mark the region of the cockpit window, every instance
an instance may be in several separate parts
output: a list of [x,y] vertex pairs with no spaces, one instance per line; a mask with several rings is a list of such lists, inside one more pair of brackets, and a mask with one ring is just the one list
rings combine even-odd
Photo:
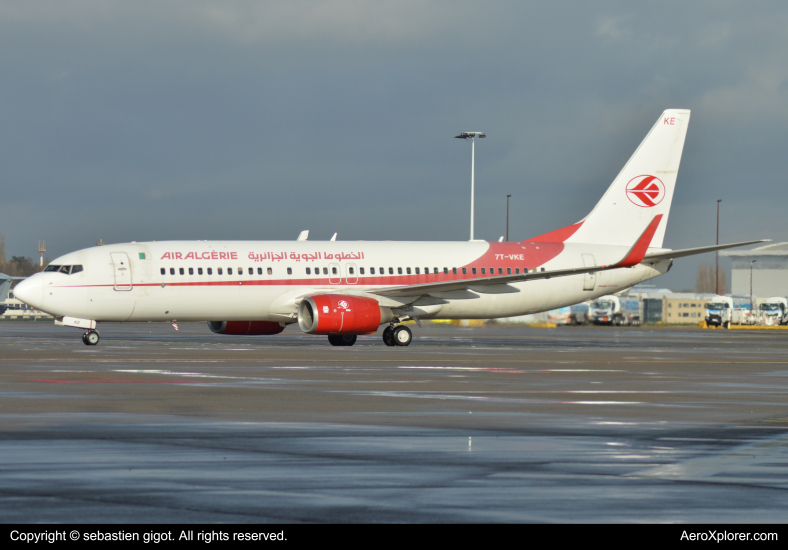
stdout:
[[75,265],[71,266],[67,265],[49,265],[43,270],[46,272],[57,272],[65,274],[73,274],[78,273],[83,271],[83,265]]

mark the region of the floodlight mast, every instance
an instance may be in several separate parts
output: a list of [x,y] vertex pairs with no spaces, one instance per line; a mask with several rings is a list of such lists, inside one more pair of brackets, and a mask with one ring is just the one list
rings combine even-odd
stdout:
[[471,140],[472,144],[472,166],[471,189],[471,207],[470,230],[470,240],[474,241],[474,191],[475,155],[475,138],[484,138],[487,136],[482,132],[463,132],[454,138],[469,140]]

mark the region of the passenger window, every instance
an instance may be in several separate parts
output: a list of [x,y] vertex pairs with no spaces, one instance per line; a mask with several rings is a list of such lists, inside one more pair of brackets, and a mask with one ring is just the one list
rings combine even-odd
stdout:
[[411,274],[411,269],[409,266],[407,269],[406,267],[406,272],[407,274]]
[[268,268],[267,269],[267,273],[268,275],[272,275],[272,268],[270,267]]
[[507,274],[512,274],[512,272],[511,268],[507,268]]
[[375,269],[376,268],[372,267],[370,269],[370,274],[373,275],[375,274]]
[[448,273],[448,268],[444,267],[443,269],[443,273],[447,275]]
[[337,275],[337,269],[336,267],[332,267],[331,270],[333,275]]
[[403,272],[402,268],[400,267],[396,269],[398,269],[398,274],[400,274],[400,276]]
[[170,273],[171,275],[175,275],[175,268],[170,268]]
[[382,267],[379,268],[379,273],[380,275],[384,275],[385,273],[385,269]]
[[220,266],[220,268],[217,268],[217,273],[218,275],[222,275],[223,274],[223,270]]
[[83,266],[81,265],[74,265],[71,270],[71,274],[73,274],[84,271],[83,270]]
[[457,268],[452,268],[453,275],[454,273],[456,276],[457,272]]
[[502,275],[503,273],[503,268],[498,267],[500,268],[498,268],[498,273]]
[[520,268],[516,268],[515,271],[516,274],[520,274]]
[[472,268],[472,274],[475,275],[477,274],[477,268]]
[[233,274],[233,272],[232,268],[228,268],[227,272],[229,276]]
[[439,270],[436,266],[434,269],[434,274],[438,274],[439,272]]
[[364,275],[365,273],[365,268],[361,267],[360,270],[360,275]]
[[389,270],[389,274],[393,275],[394,271],[393,273],[393,268],[390,267]]
[[165,275],[166,273],[166,269],[164,268],[162,268],[160,269],[161,275]]
[[184,268],[180,267],[182,268],[179,268],[179,273],[180,275],[184,275],[185,274],[184,272]]
[[524,268],[524,272],[526,275],[529,271],[528,268]]
[[348,270],[349,274],[352,275],[354,274],[354,269],[353,267],[349,267]]
[[288,275],[292,275],[292,268],[288,267],[287,269],[287,273]]
[[201,268],[198,268],[198,275],[203,275],[203,268],[199,267]]
[[254,270],[251,266],[249,269],[248,267],[248,273],[249,275],[253,275],[254,274]]
[[323,269],[323,273],[324,275],[328,275],[328,268],[324,267]]
[[416,267],[415,270],[415,274],[420,274],[420,268]]
[[194,275],[194,268],[190,268],[192,267],[188,268],[189,272],[189,275]]
[[208,267],[210,268],[207,268],[207,275],[212,275],[212,268]]
[[467,268],[462,268],[462,272],[464,275],[467,274]]
[[484,274],[482,275],[486,274],[486,270],[485,268],[481,268],[481,274]]
[[307,267],[306,269],[306,273],[307,275],[311,275],[311,268]]
[[244,273],[243,268],[238,268],[238,275],[243,275]]

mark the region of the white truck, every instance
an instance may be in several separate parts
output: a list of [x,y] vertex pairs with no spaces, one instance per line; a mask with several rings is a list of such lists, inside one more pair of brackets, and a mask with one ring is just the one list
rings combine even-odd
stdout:
[[594,300],[589,306],[587,314],[588,321],[597,325],[640,326],[639,304],[637,300],[628,300],[622,297],[611,295],[607,295]]
[[735,306],[732,298],[727,296],[714,296],[705,304],[706,314],[705,320],[707,325],[728,328],[730,324],[744,324],[749,314],[748,310]]
[[771,297],[759,305],[759,324],[770,326],[788,324],[788,300],[783,297]]

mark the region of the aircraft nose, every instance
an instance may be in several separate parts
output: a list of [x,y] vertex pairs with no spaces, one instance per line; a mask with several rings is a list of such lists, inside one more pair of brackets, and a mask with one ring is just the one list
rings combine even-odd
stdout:
[[43,279],[38,275],[34,275],[18,283],[13,290],[15,298],[37,309],[42,308],[43,296]]

